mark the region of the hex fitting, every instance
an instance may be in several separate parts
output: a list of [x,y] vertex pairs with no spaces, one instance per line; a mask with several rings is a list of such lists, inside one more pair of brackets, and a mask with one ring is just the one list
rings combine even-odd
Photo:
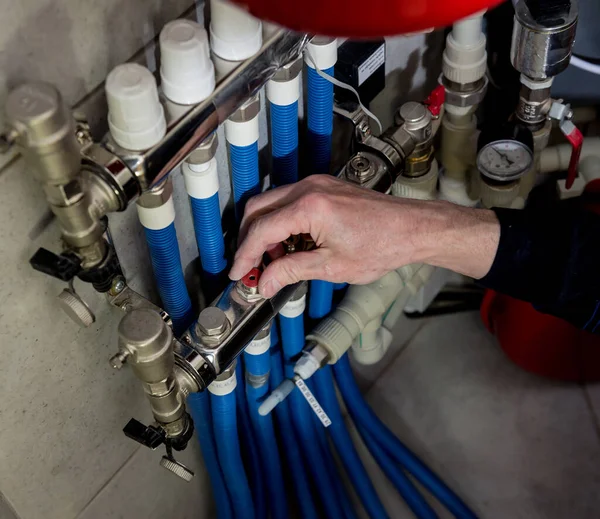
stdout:
[[216,154],[218,146],[218,137],[216,132],[214,132],[206,139],[190,154],[186,160],[190,164],[204,164],[209,162]]
[[361,152],[359,152],[351,158],[346,167],[346,176],[348,180],[361,185],[365,184],[375,176],[376,172],[376,166],[367,155]]
[[242,122],[247,122],[255,118],[259,114],[260,110],[260,94],[258,93],[246,101],[235,113],[231,115],[229,119],[230,121],[239,123]]
[[198,318],[195,329],[196,333],[204,345],[211,347],[217,346],[231,331],[231,324],[225,312],[217,307],[210,306],[203,309]]
[[172,182],[169,178],[162,182],[162,183],[148,191],[145,191],[138,199],[136,203],[143,208],[152,209],[160,207],[167,203],[172,196],[173,192],[173,187]]
[[303,67],[303,60],[300,56],[298,58],[286,64],[279,68],[271,80],[277,82],[287,82],[292,80],[299,76],[302,71]]

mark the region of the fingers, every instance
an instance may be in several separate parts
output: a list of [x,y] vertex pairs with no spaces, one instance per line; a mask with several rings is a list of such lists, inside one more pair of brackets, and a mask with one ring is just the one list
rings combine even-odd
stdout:
[[251,224],[244,240],[239,247],[234,259],[234,263],[229,274],[231,280],[237,280],[244,276],[249,270],[259,263],[262,258],[263,253],[275,244],[287,239],[291,234],[310,233],[310,223],[309,219],[300,208],[300,204],[293,203],[265,215],[259,217]]
[[250,199],[246,205],[238,236],[238,242],[241,243],[245,237],[249,227],[255,219],[261,216],[286,205],[294,201],[300,195],[295,193],[297,192],[297,184],[292,184],[267,191]]
[[302,280],[322,279],[326,279],[326,271],[325,266],[327,262],[328,254],[325,250],[316,250],[307,252],[299,252],[287,255],[280,258],[271,263],[264,271],[259,281],[259,293],[267,298],[271,297],[277,293],[283,287]]

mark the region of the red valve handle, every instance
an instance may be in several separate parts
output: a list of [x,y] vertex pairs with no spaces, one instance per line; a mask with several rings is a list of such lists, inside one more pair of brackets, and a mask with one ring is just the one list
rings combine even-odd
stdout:
[[577,176],[579,167],[579,163],[583,145],[584,137],[580,130],[569,120],[564,120],[560,125],[560,129],[572,146],[572,150],[565,187],[570,190]]
[[254,288],[258,287],[259,279],[262,273],[260,269],[255,267],[251,270],[243,277],[241,281],[245,286],[250,288]]
[[429,96],[425,99],[424,103],[428,108],[433,117],[437,117],[441,112],[442,107],[445,101],[445,94],[446,92],[444,86],[440,85],[434,89]]

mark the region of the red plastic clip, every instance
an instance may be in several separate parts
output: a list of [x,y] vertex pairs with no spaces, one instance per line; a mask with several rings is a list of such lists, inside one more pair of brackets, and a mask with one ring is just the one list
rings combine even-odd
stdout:
[[565,185],[566,189],[570,189],[572,186],[577,176],[579,167],[580,158],[582,150],[584,138],[580,130],[569,120],[565,120],[560,123],[560,128],[572,147],[572,151],[569,164],[568,173]]
[[254,288],[258,287],[259,279],[262,273],[260,269],[255,267],[246,274],[241,280],[244,285],[249,288]]
[[445,101],[445,89],[443,85],[440,85],[434,89],[429,96],[425,99],[424,103],[428,108],[433,117],[437,117],[440,115],[442,107]]

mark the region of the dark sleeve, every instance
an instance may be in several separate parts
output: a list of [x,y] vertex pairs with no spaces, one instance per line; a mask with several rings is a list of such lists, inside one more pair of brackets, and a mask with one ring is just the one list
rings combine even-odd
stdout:
[[560,202],[548,210],[528,209],[523,210],[495,209],[501,228],[499,247],[491,270],[480,282],[483,286],[525,301],[531,302],[537,310],[565,319],[580,328],[600,334],[600,217],[584,207],[583,200]]

